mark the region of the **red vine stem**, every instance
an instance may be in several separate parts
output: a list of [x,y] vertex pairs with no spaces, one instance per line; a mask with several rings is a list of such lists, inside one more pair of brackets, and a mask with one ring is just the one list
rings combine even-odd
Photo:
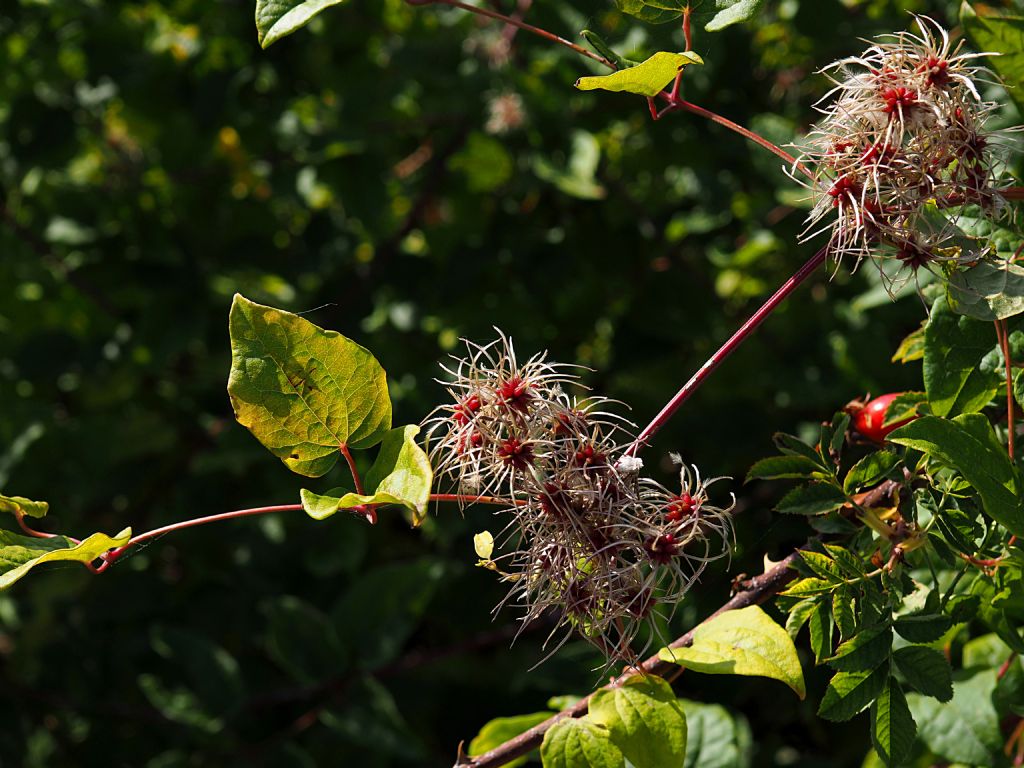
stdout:
[[566,47],[611,69],[617,69],[614,63],[606,58],[551,32],[527,23],[523,21],[483,7],[475,6],[456,0],[406,0],[410,5],[421,6],[437,4],[450,6],[506,23],[550,41]]
[[693,375],[643,430],[625,453],[635,455],[697,389],[709,375],[737,349],[768,317],[771,313],[825,261],[828,253],[828,246],[824,246],[776,291]]
[[[243,509],[186,520],[164,526],[145,532],[133,537],[125,544],[109,551],[101,557],[104,563],[91,569],[100,574],[122,557],[128,550],[140,544],[170,533],[212,523],[279,512],[301,511],[304,507],[300,504],[285,504]],[[430,501],[472,504],[477,503],[499,505],[524,504],[527,502],[487,496],[474,496],[455,494],[431,494]],[[370,504],[348,510],[355,512],[373,511],[380,504]],[[32,531],[23,525],[23,529],[32,535],[49,538],[54,535]]]
[[24,519],[24,513],[19,510],[14,512],[17,523],[21,530],[30,536],[37,538],[54,538],[57,534],[48,533],[35,530],[28,526]]

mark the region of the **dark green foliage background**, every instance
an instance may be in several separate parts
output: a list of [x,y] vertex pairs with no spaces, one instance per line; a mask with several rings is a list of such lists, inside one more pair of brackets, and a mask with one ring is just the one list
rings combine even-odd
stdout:
[[[590,63],[520,33],[501,57],[502,29],[454,11],[408,7],[400,0],[352,0],[264,53],[257,46],[250,2],[15,2],[0,12],[0,490],[51,501],[50,525],[70,534],[150,527],[234,508],[297,501],[300,482],[232,420],[224,387],[229,364],[227,313],[232,293],[298,312],[371,348],[390,374],[397,423],[419,422],[443,393],[432,377],[460,336],[486,341],[495,324],[513,336],[521,353],[550,348],[553,358],[590,365],[587,384],[630,405],[644,423],[722,340],[817,247],[795,243],[804,213],[778,162],[725,130],[682,114],[652,124],[642,99],[572,89]],[[537,711],[552,694],[585,693],[598,683],[595,655],[574,643],[532,673],[544,631],[524,635],[509,651],[513,613],[489,614],[503,592],[490,573],[473,567],[472,533],[499,526],[486,510],[443,508],[418,532],[393,511],[375,528],[341,515],[319,524],[297,514],[193,530],[157,541],[96,579],[77,566],[49,568],[0,598],[0,766],[442,766],[491,717]],[[742,477],[754,459],[771,451],[771,432],[815,425],[858,394],[921,387],[919,366],[894,367],[888,357],[925,314],[915,295],[891,305],[869,265],[856,274],[822,274],[777,313],[660,435],[647,460],[667,480],[655,457],[676,449],[708,474]],[[772,0],[756,23],[694,41],[708,66],[687,70],[686,96],[786,143],[813,121],[812,103],[828,89],[817,67],[863,48],[859,38],[906,26],[910,9],[953,23],[957,2]],[[733,706],[751,719],[759,765],[858,766],[868,746],[862,718],[838,728],[813,717],[826,676],[809,675],[809,701],[800,704],[772,682],[686,676],[680,695]],[[733,575],[756,571],[806,535],[803,524],[771,514],[776,487],[739,487],[738,549],[729,569],[710,574],[675,621],[681,629],[725,600]],[[544,1],[529,10],[532,22],[567,34],[593,27],[627,55],[682,47],[676,26],[643,27],[603,2]],[[508,93],[522,98],[523,126],[488,134],[489,103]],[[592,175],[578,146],[600,149]]]

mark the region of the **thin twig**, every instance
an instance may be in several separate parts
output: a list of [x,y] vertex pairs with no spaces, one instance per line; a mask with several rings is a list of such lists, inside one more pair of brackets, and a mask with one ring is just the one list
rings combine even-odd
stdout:
[[[570,707],[560,712],[536,726],[480,756],[462,759],[455,768],[497,768],[539,747],[547,731],[557,723],[569,717],[582,717],[588,710],[591,694]],[[799,552],[793,552],[761,576],[754,577],[743,584],[744,589],[733,597],[707,618],[705,622],[727,611],[762,603],[778,593],[797,574],[789,566],[796,560]],[[618,687],[637,674],[650,674],[663,676],[675,670],[677,665],[662,660],[656,653],[637,667],[632,667],[605,687],[611,689]],[[692,644],[696,627],[672,642],[669,648],[680,648]]]
[[736,350],[749,335],[766,320],[775,309],[825,261],[828,251],[828,246],[824,246],[776,291],[702,366],[683,386],[643,430],[626,453],[634,456],[697,389],[710,374]]
[[607,59],[558,35],[515,18],[482,7],[470,5],[459,0],[405,0],[412,5],[421,6],[437,4],[454,7],[506,23],[550,41],[566,47],[611,69],[617,69],[614,63]]

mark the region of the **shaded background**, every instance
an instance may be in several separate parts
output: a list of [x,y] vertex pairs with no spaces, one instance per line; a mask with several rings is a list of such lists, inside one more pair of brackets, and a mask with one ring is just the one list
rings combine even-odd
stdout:
[[[818,247],[795,243],[805,211],[799,188],[782,173],[777,160],[719,127],[682,114],[652,124],[641,98],[574,91],[574,79],[595,70],[570,52],[449,9],[407,7],[401,0],[351,0],[264,53],[257,47],[252,2],[13,1],[0,11],[0,490],[50,501],[52,529],[73,534],[148,527],[253,505],[295,502],[301,482],[233,421],[224,388],[229,364],[227,313],[232,293],[298,312],[371,348],[388,371],[398,424],[421,420],[443,393],[432,377],[461,336],[487,341],[499,325],[524,353],[547,348],[555,359],[591,366],[588,385],[628,403],[643,424],[736,326]],[[159,540],[95,579],[78,566],[50,567],[0,598],[0,766],[444,766],[490,717],[541,710],[551,695],[587,693],[598,681],[593,653],[573,643],[535,671],[544,632],[525,635],[509,650],[515,617],[489,614],[504,589],[474,565],[472,533],[494,525],[487,510],[443,509],[416,532],[394,511],[374,529],[344,514],[318,524],[299,513],[197,529]],[[781,487],[740,485],[751,461],[771,451],[771,433],[812,428],[858,394],[921,387],[919,366],[894,367],[888,357],[924,315],[916,295],[891,304],[869,265],[855,274],[823,272],[784,306],[659,435],[647,462],[667,482],[670,468],[656,459],[674,449],[708,474],[736,476],[738,547],[730,569],[710,573],[675,620],[679,631],[726,599],[732,577],[757,570],[807,535],[802,521],[780,520],[769,511]],[[863,47],[860,38],[907,26],[909,9],[953,23],[958,1],[771,0],[755,24],[694,38],[707,65],[686,70],[685,95],[785,143],[805,130],[828,83],[815,69]],[[836,727],[813,717],[825,681],[811,674],[807,703],[783,696],[776,682],[685,676],[676,689],[689,698],[730,704],[752,722],[757,765],[858,766],[868,747],[862,721]],[[527,20],[570,36],[589,26],[627,55],[682,47],[675,24],[650,28],[616,12],[611,2],[546,0],[529,7]]]

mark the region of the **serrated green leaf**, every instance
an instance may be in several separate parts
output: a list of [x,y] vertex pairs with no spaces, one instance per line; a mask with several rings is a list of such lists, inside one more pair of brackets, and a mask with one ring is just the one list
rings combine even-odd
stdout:
[[837,589],[832,595],[832,614],[833,620],[840,634],[841,639],[847,639],[852,638],[856,631],[857,623],[857,618],[855,602],[855,590],[849,586],[844,586]]
[[1024,268],[1008,262],[982,261],[972,267],[955,271],[947,282],[947,299],[951,308],[958,313],[984,321],[990,321],[1007,318],[1024,312]]
[[[523,715],[495,718],[484,725],[470,743],[467,754],[472,757],[481,755],[543,722],[552,716],[553,712],[540,712]],[[527,761],[527,755],[510,761],[505,765],[511,768],[521,765]]]
[[327,331],[294,314],[257,304],[236,294],[230,313],[232,364],[228,387],[236,419],[250,430],[256,438],[294,472],[311,477],[320,477],[332,468],[340,456],[339,446],[343,444],[355,449],[374,446],[390,431],[391,407],[384,370],[369,351],[335,331]]
[[1024,18],[1008,15],[991,15],[991,11],[981,16],[969,3],[965,2],[961,6],[960,18],[966,33],[977,50],[999,54],[989,58],[986,65],[995,70],[1007,88],[1007,93],[1017,104],[1020,109],[1024,112],[1024,96],[1021,92],[1024,81]]
[[862,577],[866,574],[866,570],[860,558],[841,546],[825,543],[824,547],[827,552],[836,562],[847,577],[852,578]]
[[978,411],[990,401],[998,389],[1000,382],[997,372],[982,369],[981,361],[996,346],[993,324],[958,315],[950,309],[945,299],[939,299],[934,303],[925,331],[925,352],[923,366],[924,381],[929,403],[934,414],[938,416],[950,416]]
[[588,717],[581,718],[565,718],[549,729],[545,735],[540,750],[544,768],[623,768],[625,762],[622,753],[611,741],[608,729],[594,722]]
[[697,627],[693,634],[693,645],[682,648],[663,648],[659,654],[661,659],[682,665],[688,669],[709,674],[730,674],[771,678],[785,683],[802,699],[805,695],[804,678],[794,644],[788,633],[776,623],[757,605],[736,610],[728,611]]
[[809,598],[800,601],[789,609],[785,628],[790,637],[795,641],[798,634],[803,625],[807,622],[817,605],[817,601],[813,598]]
[[863,630],[852,638],[840,644],[835,653],[825,661],[836,670],[844,672],[872,671],[888,660],[892,645],[892,629],[886,625]]
[[340,4],[343,0],[257,0],[255,17],[259,43],[264,49],[280,39],[294,32],[309,23],[312,18],[327,8]]
[[909,756],[915,741],[917,729],[902,689],[897,681],[890,677],[871,709],[871,735],[874,748],[887,765],[892,766],[899,765]]
[[900,636],[912,643],[928,643],[936,641],[944,635],[952,626],[952,620],[944,614],[910,614],[898,617],[894,623],[894,628]]
[[636,768],[657,768],[661,766],[679,766],[685,762],[687,738],[687,718],[669,684],[660,678],[648,675],[632,677],[619,687],[599,689],[590,700],[588,718],[607,728],[612,742]]
[[765,0],[716,0],[716,7],[721,10],[703,27],[708,32],[717,32],[734,24],[748,21],[754,17],[763,4]]
[[341,488],[322,496],[302,488],[300,495],[304,510],[314,519],[321,520],[341,510],[369,504],[396,504],[410,509],[414,514],[414,524],[418,526],[425,516],[430,497],[432,478],[432,469],[426,454],[415,440],[420,428],[414,424],[390,430],[383,440],[377,458],[365,478],[367,493],[363,495],[355,493],[340,493]]
[[919,645],[911,645],[896,650],[893,654],[893,659],[898,669],[910,685],[923,695],[932,697],[942,702],[949,701],[953,695],[951,666],[943,654],[935,649]]
[[48,513],[49,507],[49,503],[30,500],[26,498],[18,496],[7,496],[0,494],[0,512],[8,513],[13,515],[20,514],[30,517],[37,518],[42,518]]
[[918,725],[919,736],[932,752],[948,761],[980,766],[995,765],[1003,743],[999,725],[999,717],[993,704],[992,695],[996,687],[996,670],[988,669],[970,673],[957,674],[952,701],[941,703],[931,698],[911,693],[907,698],[913,716]]
[[679,71],[689,64],[703,64],[702,59],[695,52],[688,51],[683,53],[658,52],[640,64],[608,75],[583,77],[576,81],[576,88],[586,91],[597,89],[616,92],[626,92],[651,97],[656,95],[674,80]]
[[956,469],[980,495],[986,513],[1013,533],[1024,536],[1024,505],[1018,491],[1020,478],[995,436],[987,419],[979,414],[966,414],[951,421],[931,416],[922,417],[890,434],[888,440],[919,450],[941,464]]
[[889,451],[882,450],[867,455],[857,462],[850,470],[844,480],[844,491],[848,494],[854,493],[858,489],[876,484],[900,464],[900,457]]
[[744,718],[733,714],[720,705],[702,703],[681,699],[679,701],[686,714],[688,732],[686,760],[682,768],[749,768],[752,756],[752,739],[749,726]]
[[113,537],[100,533],[93,534],[77,544],[63,536],[40,538],[23,536],[4,530],[0,530],[0,590],[6,589],[23,577],[32,569],[43,563],[65,561],[90,563],[108,551],[125,545],[131,539],[131,529],[127,528]]
[[808,479],[822,473],[822,468],[820,463],[812,461],[807,457],[795,455],[769,457],[758,461],[752,466],[747,475],[746,483],[756,479],[768,480],[779,479]]
[[828,593],[836,588],[836,582],[818,578],[810,577],[795,581],[788,586],[786,590],[779,593],[782,595],[792,597],[808,597]]
[[881,693],[889,676],[889,665],[883,665],[871,671],[839,672],[830,681],[818,710],[818,716],[834,722],[842,722],[850,719],[868,707]]
[[815,483],[797,487],[786,494],[775,507],[779,513],[805,515],[809,516],[826,514],[842,507],[846,503],[847,498],[843,491],[829,483]]
[[815,663],[819,665],[823,663],[826,658],[832,655],[833,618],[828,601],[820,601],[809,619],[810,645],[815,657]]
[[837,563],[831,558],[821,553],[802,549],[799,553],[800,559],[817,575],[824,580],[838,584],[844,581]]

